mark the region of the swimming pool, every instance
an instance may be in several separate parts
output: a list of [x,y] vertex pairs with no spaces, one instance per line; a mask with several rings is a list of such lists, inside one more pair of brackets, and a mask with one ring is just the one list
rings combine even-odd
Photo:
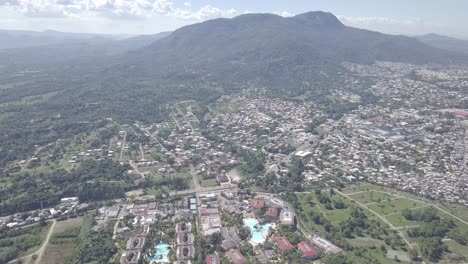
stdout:
[[268,229],[273,225],[269,223],[270,224],[259,225],[257,220],[253,218],[249,218],[244,220],[245,225],[246,225],[250,228],[252,236],[251,237],[250,241],[254,243],[255,244],[261,244],[265,242],[266,238],[263,233],[265,233],[264,231],[270,230]]
[[168,244],[160,243],[154,247],[154,256],[149,258],[150,264],[151,262],[158,263],[167,263],[169,262],[168,257],[170,249]]

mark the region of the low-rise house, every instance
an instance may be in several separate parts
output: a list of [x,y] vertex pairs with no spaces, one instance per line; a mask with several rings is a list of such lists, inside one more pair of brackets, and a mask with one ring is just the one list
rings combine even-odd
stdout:
[[274,240],[278,246],[281,251],[285,251],[293,249],[294,247],[289,241],[286,237],[275,237]]
[[213,254],[211,255],[206,256],[205,263],[208,264],[219,264],[221,263],[220,260],[219,256]]
[[263,199],[253,199],[252,202],[252,207],[255,209],[260,209],[264,207],[265,205],[265,200]]
[[230,259],[229,260],[235,264],[247,264],[247,260],[238,249],[232,249],[226,252],[226,257]]
[[326,253],[335,254],[342,252],[342,249],[335,245],[329,241],[319,236],[315,235],[311,235],[309,238],[309,241],[315,246],[326,252]]
[[314,259],[318,258],[318,253],[309,242],[305,241],[301,241],[303,242],[298,243],[297,248],[302,252],[304,257],[308,259]]
[[284,225],[294,225],[294,216],[292,212],[288,210],[282,210],[280,216],[280,223]]
[[191,246],[181,246],[177,247],[177,260],[186,260],[193,259],[195,254],[195,249],[192,244]]
[[269,207],[265,213],[265,216],[268,218],[272,219],[276,219],[278,216],[279,211],[278,208],[270,207]]

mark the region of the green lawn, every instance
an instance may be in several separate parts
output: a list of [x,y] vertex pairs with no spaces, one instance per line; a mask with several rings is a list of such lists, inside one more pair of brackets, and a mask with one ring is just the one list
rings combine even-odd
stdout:
[[385,218],[396,227],[406,227],[420,225],[424,223],[422,222],[416,221],[412,221],[405,219],[401,213],[400,214],[396,214],[390,215],[386,217]]
[[218,186],[218,183],[216,179],[214,178],[205,179],[203,175],[197,175],[197,179],[202,187],[211,187]]
[[449,252],[453,253],[457,253],[463,255],[467,261],[468,259],[468,246],[459,244],[455,241],[451,240],[444,241],[444,243],[448,246]]
[[365,247],[369,247],[373,246],[378,247],[382,245],[385,245],[385,242],[382,240],[375,239],[367,237],[357,237],[359,238],[347,239],[348,243],[349,242],[354,246]]
[[366,204],[380,202],[394,199],[397,198],[393,195],[388,194],[374,191],[370,190],[372,191],[368,191],[361,193],[357,193],[349,196],[352,198],[364,204]]
[[369,208],[382,215],[383,216],[394,213],[396,213],[400,212],[405,209],[409,209],[418,207],[422,206],[426,206],[423,203],[410,200],[403,198],[393,200],[389,201],[385,201],[378,203],[370,205]]

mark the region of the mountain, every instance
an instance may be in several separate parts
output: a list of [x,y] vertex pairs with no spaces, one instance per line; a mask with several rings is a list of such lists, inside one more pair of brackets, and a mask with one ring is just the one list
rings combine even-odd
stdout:
[[468,55],[468,40],[464,40],[445,36],[431,33],[432,34],[421,35],[423,36],[417,36],[417,39],[428,45],[438,48],[456,52],[461,53]]
[[310,12],[287,18],[270,14],[248,14],[229,19],[217,19],[180,28],[167,37],[151,45],[128,54],[120,59],[119,68],[110,69],[106,72],[117,72],[126,76],[150,77],[150,79],[192,80],[199,79],[223,82],[234,82],[257,81],[263,85],[295,85],[316,80],[319,72],[335,73],[343,70],[341,62],[370,63],[377,61],[389,61],[422,64],[428,63],[449,64],[464,64],[468,62],[468,57],[429,46],[414,38],[403,36],[390,35],[344,26],[333,14],[322,12]]
[[[0,148],[7,151],[0,151],[0,166],[12,160],[25,159],[34,149],[34,145],[44,145],[64,137],[75,135],[77,131],[87,131],[97,127],[104,120],[109,117],[121,123],[132,123],[136,121],[153,122],[164,121],[168,114],[166,105],[178,101],[192,99],[202,102],[209,102],[224,94],[247,88],[264,88],[269,95],[292,97],[306,94],[307,99],[319,104],[326,98],[335,87],[347,87],[351,73],[342,66],[343,62],[370,64],[376,61],[387,61],[420,64],[468,64],[468,56],[427,45],[415,38],[391,35],[345,26],[333,14],[322,12],[311,12],[287,18],[270,14],[248,14],[229,19],[216,19],[184,27],[162,37],[145,37],[123,40],[81,40],[68,45],[52,44],[42,46],[5,49],[0,55]],[[367,92],[357,89],[353,90],[364,98],[374,99]],[[359,85],[367,85],[364,79]]]

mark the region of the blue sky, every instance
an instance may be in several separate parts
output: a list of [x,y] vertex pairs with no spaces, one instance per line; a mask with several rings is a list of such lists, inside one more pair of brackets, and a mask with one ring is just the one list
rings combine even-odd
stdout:
[[325,0],[172,0],[0,0],[0,29],[40,30],[54,30],[74,32],[108,33],[117,34],[149,34],[172,30],[185,25],[219,17],[231,17],[250,12],[265,12],[288,16],[316,10],[328,11],[338,16],[340,20],[347,25],[394,34],[416,35],[433,32],[457,37],[468,38],[468,1],[463,0]]

